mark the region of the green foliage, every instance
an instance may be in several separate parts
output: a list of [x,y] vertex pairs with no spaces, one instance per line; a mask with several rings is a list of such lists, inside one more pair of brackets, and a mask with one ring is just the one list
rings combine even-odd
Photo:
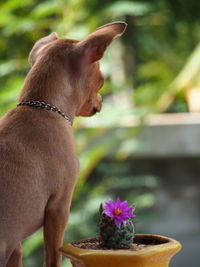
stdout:
[[112,3],[108,6],[108,7],[104,9],[104,15],[105,15],[110,18],[111,17],[121,17],[127,15],[139,16],[143,15],[149,11],[150,7],[150,6],[148,3],[132,1],[117,1]]
[[[136,138],[141,126],[137,127],[132,126],[141,122],[145,114],[154,111],[184,112],[188,111],[187,92],[192,88],[199,88],[199,42],[200,38],[199,9],[199,2],[195,0],[150,0],[130,1],[116,0],[52,0],[48,1],[40,0],[9,0],[0,2],[0,116],[16,105],[19,92],[22,87],[25,76],[29,68],[27,60],[28,54],[35,41],[53,31],[58,32],[59,36],[80,39],[102,24],[117,20],[127,21],[129,25],[123,38],[115,41],[106,53],[101,63],[101,67],[106,79],[104,87],[101,92],[104,98],[104,108],[102,113],[93,118],[77,120],[75,127],[78,153],[80,158],[81,168],[80,177],[74,197],[67,233],[66,242],[97,234],[97,212],[99,203],[117,195],[124,196],[129,201],[137,203],[138,214],[137,219],[146,220],[153,219],[153,214],[149,212],[155,201],[153,191],[158,185],[158,179],[149,175],[140,177],[132,174],[133,170],[130,159],[134,152],[143,149],[144,144],[139,142]],[[32,237],[24,241],[24,258],[25,266],[32,267],[41,265],[42,233],[38,232]]]

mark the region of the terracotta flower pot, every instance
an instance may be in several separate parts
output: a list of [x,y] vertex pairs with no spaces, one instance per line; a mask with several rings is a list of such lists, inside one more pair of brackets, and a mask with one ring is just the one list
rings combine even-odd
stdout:
[[[173,255],[175,255],[181,248],[181,244],[177,241],[173,239],[167,237],[156,235],[144,234],[136,234],[134,241],[139,244],[149,245],[137,251],[131,250],[120,250],[86,249],[79,248],[74,245],[76,242],[65,245],[60,249],[63,255],[71,260],[73,267],[167,267]],[[95,239],[93,238],[87,240],[91,242]]]

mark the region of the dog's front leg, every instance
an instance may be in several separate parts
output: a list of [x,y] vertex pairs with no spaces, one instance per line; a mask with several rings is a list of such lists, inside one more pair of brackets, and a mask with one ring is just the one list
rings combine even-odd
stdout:
[[61,201],[49,201],[45,214],[44,229],[45,252],[45,262],[44,266],[47,267],[60,267],[62,259],[62,256],[59,250],[63,242],[64,233],[68,218],[69,214],[69,205],[71,204],[63,200]]
[[22,267],[22,248],[20,243],[15,249],[11,255],[6,265],[6,267]]

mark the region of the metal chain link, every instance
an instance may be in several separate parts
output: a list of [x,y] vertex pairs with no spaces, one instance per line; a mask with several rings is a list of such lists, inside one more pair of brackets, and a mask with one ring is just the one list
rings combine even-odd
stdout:
[[27,105],[30,106],[38,108],[47,109],[45,110],[50,110],[61,115],[63,117],[72,125],[72,123],[70,119],[65,115],[65,113],[60,110],[60,109],[53,105],[43,102],[31,100],[29,101],[23,101],[17,104],[17,106]]

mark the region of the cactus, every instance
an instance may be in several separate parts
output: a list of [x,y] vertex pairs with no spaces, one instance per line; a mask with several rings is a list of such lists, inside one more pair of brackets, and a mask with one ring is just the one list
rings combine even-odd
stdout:
[[110,249],[129,249],[133,243],[134,233],[134,220],[135,214],[132,212],[135,210],[135,206],[129,207],[126,201],[122,202],[118,198],[116,202],[111,200],[105,203],[104,207],[101,203],[100,210],[99,230],[102,243],[102,247]]

